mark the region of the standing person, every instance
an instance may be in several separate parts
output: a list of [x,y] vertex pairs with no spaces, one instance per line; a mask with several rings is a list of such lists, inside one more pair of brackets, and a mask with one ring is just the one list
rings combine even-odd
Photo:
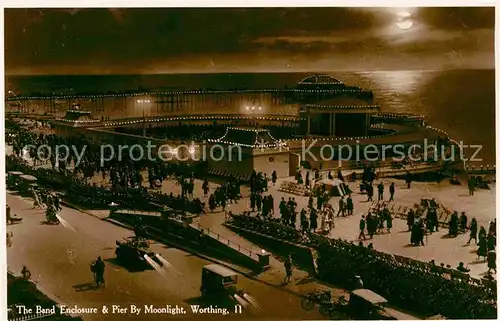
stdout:
[[471,223],[469,228],[470,232],[469,242],[468,240],[467,244],[471,244],[470,243],[473,238],[475,242],[475,244],[477,244],[477,240],[478,226],[477,220],[474,218],[472,218]]
[[261,193],[257,193],[256,198],[256,203],[257,211],[260,212],[261,212],[262,208],[262,204],[263,198],[262,200],[262,195]]
[[411,185],[411,181],[412,181],[410,172],[408,171],[407,171],[405,179],[406,185],[407,183],[407,188],[410,189]]
[[309,226],[313,233],[315,232],[318,226],[317,225],[317,220],[318,216],[316,210],[312,208],[311,208],[310,212],[310,216],[309,218],[310,222]]
[[474,194],[475,187],[476,183],[474,178],[470,178],[468,181],[469,196],[473,196]]
[[367,202],[372,201],[373,201],[374,188],[373,187],[372,183],[370,182],[367,187],[367,194],[368,198]]
[[277,174],[275,170],[272,172],[272,173],[271,177],[273,185],[274,187],[277,180]]
[[304,208],[301,210],[300,217],[301,229],[303,233],[307,232],[309,229],[309,221],[307,217],[305,209]]
[[288,283],[291,281],[292,273],[292,258],[290,254],[285,261],[284,264],[286,276],[285,275],[284,283]]
[[331,209],[329,210],[327,215],[327,219],[329,226],[329,231],[331,231],[331,230],[334,226],[334,212],[333,208],[329,208]]
[[408,231],[411,231],[413,227],[415,220],[415,214],[413,210],[414,209],[410,209],[407,216],[407,221]]
[[467,217],[464,211],[463,213],[462,211],[459,222],[460,224],[460,228],[461,232],[466,232],[467,228]]
[[451,216],[449,223],[449,235],[453,237],[456,237],[458,233],[458,227],[459,223],[458,212],[454,211]]
[[10,224],[11,222],[11,209],[9,205],[6,205],[6,220],[7,224]]
[[354,204],[353,206],[353,201],[350,195],[349,195],[346,201],[346,206],[347,214],[348,216],[353,215],[353,210]]
[[308,206],[309,208],[313,208],[314,199],[312,195],[313,194],[311,194],[308,200]]
[[491,233],[487,235],[487,247],[488,251],[494,251],[496,246],[496,238],[494,234]]
[[392,215],[390,211],[387,211],[386,222],[387,220],[387,233],[390,233],[391,232],[392,224],[392,219],[393,221]]
[[496,274],[496,255],[495,251],[491,250],[493,251],[489,251],[487,255],[488,267],[488,273],[490,273],[492,269],[493,269]]
[[489,225],[488,235],[489,234],[496,234],[496,218],[495,221],[491,221]]
[[209,189],[209,184],[207,179],[205,179],[202,185],[202,187],[204,194],[205,198],[207,196]]
[[310,186],[310,173],[311,172],[307,171],[305,179],[305,185],[308,189]]
[[363,281],[362,280],[360,276],[358,275],[356,275],[355,278],[356,279],[355,282],[355,288],[358,289],[363,289],[364,287]]
[[364,214],[360,220],[359,225],[360,232],[358,238],[359,239],[361,239],[362,236],[365,241],[366,239],[366,235],[365,237],[364,231],[366,227],[365,215],[364,217]]
[[340,181],[344,182],[344,180],[340,166],[337,170],[337,176]]
[[94,273],[97,286],[100,286],[104,284],[104,275],[105,265],[100,256],[99,256],[96,261],[92,266],[92,272]]
[[339,208],[337,216],[341,216],[339,215],[345,216],[345,205],[343,196],[342,195],[339,201]]
[[323,205],[324,199],[322,195],[319,195],[317,198],[317,210],[320,211],[321,211]]
[[31,272],[28,270],[26,266],[23,266],[21,273],[22,274],[22,278],[25,280],[29,280],[31,276]]
[[389,188],[390,196],[389,202],[390,201],[394,201],[395,187],[395,186],[394,182],[392,182]]
[[378,201],[383,200],[384,188],[383,182],[381,182],[378,186]]

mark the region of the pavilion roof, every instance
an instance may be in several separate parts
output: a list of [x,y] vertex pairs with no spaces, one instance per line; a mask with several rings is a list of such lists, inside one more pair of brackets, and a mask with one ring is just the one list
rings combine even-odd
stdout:
[[77,124],[84,124],[95,123],[100,122],[100,121],[93,118],[90,111],[87,111],[74,109],[72,110],[67,110],[65,116],[56,120],[76,125]]
[[326,100],[317,102],[313,104],[307,104],[306,107],[320,108],[341,109],[365,108],[379,107],[379,106],[371,104],[365,100],[354,96],[348,95],[343,95],[339,96],[333,97]]
[[268,129],[262,129],[242,127],[228,127],[225,134],[221,137],[216,139],[211,139],[208,141],[215,143],[219,143],[233,145],[237,145],[245,147],[253,148],[276,147],[284,145],[284,143],[278,140],[273,137]]

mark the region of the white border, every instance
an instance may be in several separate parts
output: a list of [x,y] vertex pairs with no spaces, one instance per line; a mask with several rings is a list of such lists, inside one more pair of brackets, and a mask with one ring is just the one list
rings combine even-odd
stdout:
[[347,0],[313,0],[309,1],[305,0],[255,0],[250,2],[247,0],[220,0],[214,1],[192,0],[176,1],[168,0],[164,1],[158,0],[130,1],[104,0],[84,0],[68,2],[61,0],[52,0],[48,1],[38,0],[5,0],[2,7],[11,8],[45,8],[54,7],[65,8],[83,8],[87,7],[104,8],[134,8],[149,7],[153,8],[170,7],[402,7],[406,8],[411,7],[465,7],[496,6],[497,1],[491,0],[474,1],[460,0],[451,1],[445,0],[438,1],[432,0],[393,1],[367,0],[359,0],[355,2]]
[[[255,0],[251,2],[247,0],[221,0],[209,2],[200,0],[168,1],[151,0],[137,1],[82,0],[70,3],[62,0],[52,0],[48,1],[38,0],[3,0],[1,8],[25,8],[29,7],[40,8],[54,7],[67,8],[82,8],[86,7],[105,8],[123,8],[146,7],[154,8],[167,7],[433,7],[437,6],[444,7],[466,7],[495,6],[495,67],[499,65],[499,21],[500,9],[496,6],[498,2],[493,0],[481,1],[470,1],[464,0],[454,1],[442,0],[438,2],[434,0],[404,1],[391,1],[359,0],[354,3],[352,0],[338,0],[334,2],[330,0],[316,0],[312,1],[296,0]],[[6,305],[7,301],[6,296],[6,276],[7,272],[6,255],[6,248],[5,244],[0,246],[1,280],[5,281],[0,283],[0,296],[3,302],[0,308],[0,320],[7,320]],[[499,106],[500,92],[500,80],[498,68],[495,68],[496,89],[496,167],[500,169],[500,134],[498,130],[500,123]],[[1,213],[0,224],[0,233],[4,243],[6,234],[5,209],[6,198],[5,191],[5,179],[0,179],[0,189],[5,192],[0,193],[0,209]],[[1,114],[4,115],[5,89],[5,71],[4,50],[0,50],[0,89],[0,98],[2,103],[0,109]],[[4,45],[4,10],[0,10],[0,37]],[[0,146],[0,154],[5,155],[4,121],[0,125],[0,131],[2,135],[2,142]],[[0,156],[0,175],[5,178],[5,158]],[[497,186],[496,193],[497,204],[500,199],[500,190]],[[500,212],[497,205],[497,217]],[[500,176],[497,172],[497,181]],[[497,225],[497,234],[500,229]]]

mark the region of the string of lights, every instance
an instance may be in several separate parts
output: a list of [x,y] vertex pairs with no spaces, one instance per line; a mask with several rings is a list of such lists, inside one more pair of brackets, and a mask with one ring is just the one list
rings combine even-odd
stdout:
[[247,89],[225,90],[193,90],[177,91],[155,92],[127,93],[106,93],[86,94],[64,95],[48,95],[26,96],[18,96],[6,98],[6,101],[35,100],[81,99],[85,99],[113,97],[128,97],[151,96],[179,95],[196,94],[206,95],[215,94],[227,94],[250,93],[309,93],[313,94],[322,93],[329,93],[333,94],[346,93],[369,93],[372,91],[360,88],[352,89],[354,88],[333,88],[331,89]]
[[379,109],[381,105],[328,105],[310,104],[306,104],[305,107],[308,108],[321,108],[328,109],[326,108],[335,109]]

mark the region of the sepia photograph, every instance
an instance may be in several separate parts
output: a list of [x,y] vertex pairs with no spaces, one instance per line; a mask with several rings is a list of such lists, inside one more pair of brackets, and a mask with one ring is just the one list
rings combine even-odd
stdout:
[[37,320],[119,321],[124,320],[428,320],[497,318],[496,221],[496,124],[495,7],[403,7],[404,1],[397,6],[373,7],[278,7],[169,7],[77,7],[73,8],[3,7],[4,82],[5,214],[6,255],[5,308],[8,321]]

